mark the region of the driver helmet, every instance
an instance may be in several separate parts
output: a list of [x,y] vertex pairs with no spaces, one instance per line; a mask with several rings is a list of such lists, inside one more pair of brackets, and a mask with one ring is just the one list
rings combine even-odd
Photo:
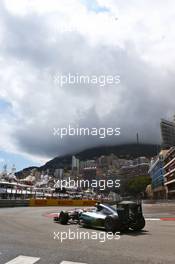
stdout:
[[101,209],[100,203],[98,201],[95,205],[97,209],[97,211],[100,211]]

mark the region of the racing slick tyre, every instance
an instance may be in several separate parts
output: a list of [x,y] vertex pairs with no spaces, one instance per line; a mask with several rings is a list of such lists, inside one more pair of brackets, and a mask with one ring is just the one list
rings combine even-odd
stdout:
[[141,231],[145,226],[145,220],[142,216],[142,218],[136,219],[135,221],[131,222],[130,227],[132,229],[135,231]]
[[53,220],[55,221],[53,222],[59,222],[59,217],[57,216],[55,216]]
[[63,211],[61,211],[59,216],[59,220],[60,224],[65,225],[68,223],[69,217],[68,213]]
[[104,225],[105,227],[106,232],[110,232],[115,233],[117,229],[117,219],[115,219],[115,218],[111,216],[107,216],[105,219]]

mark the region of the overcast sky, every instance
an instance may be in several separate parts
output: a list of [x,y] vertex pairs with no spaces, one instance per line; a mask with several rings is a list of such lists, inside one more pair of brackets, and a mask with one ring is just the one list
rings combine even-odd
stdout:
[[[139,133],[141,142],[154,143],[160,143],[160,132],[159,125],[161,117],[171,119],[175,111],[175,32],[174,28],[175,20],[175,0],[161,0],[157,1],[147,0],[81,0],[1,0],[0,5],[0,141],[0,167],[4,162],[15,163],[18,169],[29,165],[36,165],[56,156],[74,152],[102,144],[115,144],[135,142],[137,132]],[[81,127],[121,127],[121,136],[102,139],[95,137],[66,137],[62,139],[53,136],[53,128],[66,127],[70,124]],[[120,75],[121,84],[101,87],[97,85],[67,85],[61,87],[53,81],[56,74],[69,74],[67,73],[83,75]]]

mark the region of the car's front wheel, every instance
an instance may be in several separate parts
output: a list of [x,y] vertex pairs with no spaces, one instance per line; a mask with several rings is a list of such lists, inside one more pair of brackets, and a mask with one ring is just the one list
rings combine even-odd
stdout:
[[54,218],[54,222],[59,222],[59,217],[57,216],[55,217]]
[[68,213],[63,211],[61,211],[59,216],[59,220],[60,224],[66,225],[68,223],[69,217]]

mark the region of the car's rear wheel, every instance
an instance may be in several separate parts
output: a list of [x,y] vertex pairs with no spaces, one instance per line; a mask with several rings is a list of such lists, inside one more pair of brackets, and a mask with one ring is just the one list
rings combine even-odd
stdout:
[[107,216],[105,220],[105,223],[104,224],[106,232],[110,232],[114,233],[117,229],[117,226],[116,219],[112,218],[114,217],[108,216]]
[[144,217],[142,217],[138,219],[132,222],[131,221],[130,228],[133,229],[135,231],[141,231],[145,226],[145,221]]
[[59,222],[59,217],[57,216],[58,217],[54,217],[54,222]]
[[66,225],[68,223],[69,217],[68,213],[63,211],[61,211],[59,217],[59,221],[62,225]]

